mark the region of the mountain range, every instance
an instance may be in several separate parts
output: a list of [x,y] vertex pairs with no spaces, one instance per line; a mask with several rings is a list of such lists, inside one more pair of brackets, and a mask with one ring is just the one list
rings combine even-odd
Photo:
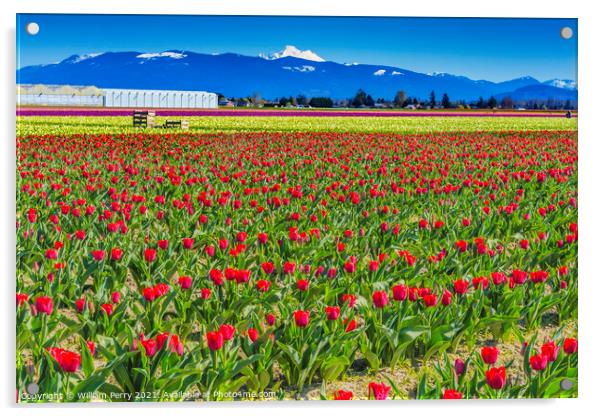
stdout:
[[283,51],[267,55],[249,56],[233,53],[208,54],[177,50],[158,52],[108,52],[71,56],[57,63],[27,66],[17,70],[17,84],[51,84],[94,85],[100,88],[115,88],[181,90],[199,90],[217,92],[229,97],[252,96],[258,94],[265,98],[304,95],[310,97],[322,96],[339,99],[352,97],[360,87],[375,98],[381,97],[392,99],[397,90],[403,90],[409,96],[425,99],[433,90],[438,98],[446,92],[452,100],[473,100],[494,96],[500,99],[509,95],[514,100],[577,100],[577,87],[575,81],[556,79],[541,82],[532,77],[527,76],[502,82],[493,82],[485,80],[473,80],[463,76],[441,73],[426,74],[392,66],[334,62],[324,59],[311,50],[301,50],[289,44]]

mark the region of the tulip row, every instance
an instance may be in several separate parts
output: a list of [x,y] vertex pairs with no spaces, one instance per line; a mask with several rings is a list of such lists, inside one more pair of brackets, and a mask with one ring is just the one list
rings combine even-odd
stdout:
[[[483,334],[496,342],[537,332],[544,324],[560,328],[577,320],[577,140],[571,131],[412,135],[340,133],[263,133],[148,135],[30,135],[17,138],[17,390],[23,392],[34,381],[44,392],[59,391],[72,395],[103,394],[106,400],[184,400],[178,391],[213,398],[229,391],[278,392],[278,398],[296,397],[313,384],[334,385],[358,369],[372,373],[417,362],[433,363],[484,342]],[[510,383],[506,393],[519,397],[540,397],[566,394],[551,387],[559,377],[576,378],[576,357],[553,361],[529,350],[535,366],[547,374],[546,381],[527,375],[527,384]],[[444,387],[468,397],[486,397],[503,394],[486,382],[504,379],[513,366],[484,367],[475,368],[477,386],[455,384],[444,378],[435,394],[429,381],[412,380],[418,397],[439,397]],[[403,397],[395,385],[368,380],[360,395],[372,398]],[[338,389],[324,398],[351,398],[347,391]]]

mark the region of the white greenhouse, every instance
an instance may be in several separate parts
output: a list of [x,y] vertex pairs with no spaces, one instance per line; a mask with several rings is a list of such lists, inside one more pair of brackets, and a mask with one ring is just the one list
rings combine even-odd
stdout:
[[102,107],[104,104],[104,98],[103,91],[93,86],[48,85],[37,84],[39,85],[22,84],[17,86],[17,105],[69,106],[95,106]]
[[17,105],[63,106],[86,106],[107,107],[142,108],[218,108],[218,94],[201,91],[148,90],[132,89],[102,89],[92,86],[86,86],[27,84],[19,84],[17,88]]
[[125,107],[148,108],[218,108],[218,98],[216,94],[202,91],[182,91],[160,90],[143,90],[121,89],[103,89],[105,102],[105,107]]

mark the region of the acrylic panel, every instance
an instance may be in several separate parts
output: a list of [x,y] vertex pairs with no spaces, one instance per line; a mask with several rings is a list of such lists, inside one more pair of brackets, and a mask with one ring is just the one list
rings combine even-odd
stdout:
[[518,19],[484,18],[18,14],[17,19],[16,117],[16,393],[18,402],[103,402],[560,398],[577,397],[578,382],[577,19]]

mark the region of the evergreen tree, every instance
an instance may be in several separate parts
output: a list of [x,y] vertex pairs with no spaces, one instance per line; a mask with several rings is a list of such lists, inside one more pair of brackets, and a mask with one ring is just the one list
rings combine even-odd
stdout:
[[447,93],[444,93],[442,97],[441,103],[442,107],[447,109],[450,108],[451,108],[451,103],[449,97]]
[[398,107],[396,108],[402,107],[404,106],[406,99],[406,93],[402,90],[398,91],[397,92],[393,101],[394,107]]
[[296,101],[297,101],[297,105],[301,105],[303,106],[307,105],[307,99],[303,94],[302,96],[301,94],[297,96]]
[[360,107],[366,104],[365,102],[366,100],[366,94],[361,88],[356,94],[352,101],[352,106],[356,107]]

